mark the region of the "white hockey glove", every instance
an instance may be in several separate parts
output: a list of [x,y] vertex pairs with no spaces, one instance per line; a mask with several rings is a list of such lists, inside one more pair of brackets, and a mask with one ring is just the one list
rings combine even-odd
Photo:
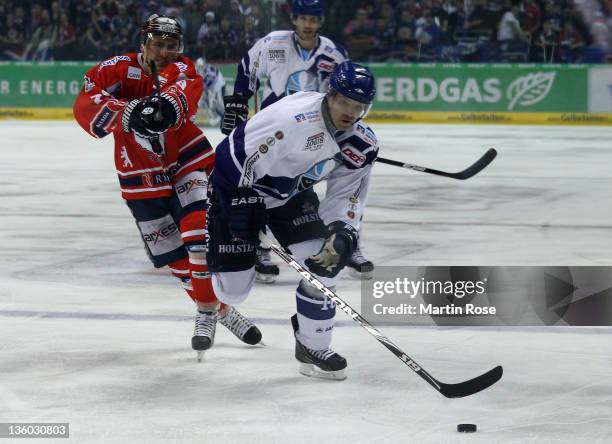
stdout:
[[310,271],[320,276],[332,278],[336,276],[345,266],[358,245],[358,233],[352,226],[340,221],[335,221],[327,227],[328,235],[320,252],[316,255],[309,257],[305,262]]

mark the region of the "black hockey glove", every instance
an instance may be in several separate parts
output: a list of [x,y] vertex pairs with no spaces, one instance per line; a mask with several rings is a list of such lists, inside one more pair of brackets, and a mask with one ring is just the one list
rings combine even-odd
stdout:
[[234,128],[238,126],[248,119],[248,99],[238,94],[235,94],[231,96],[224,96],[224,105],[225,103],[224,115],[221,124],[221,132],[226,135],[230,134]]
[[259,196],[257,192],[250,188],[241,187],[236,189],[230,201],[229,218],[229,226],[232,237],[247,243],[255,245],[260,245],[259,232],[265,228],[267,215],[263,197]]
[[340,221],[336,221],[327,226],[328,235],[320,252],[316,255],[309,257],[305,262],[311,272],[323,277],[335,277],[345,266],[358,245],[358,233],[352,226]]
[[134,133],[142,137],[150,139],[155,138],[177,124],[179,120],[180,108],[177,102],[172,96],[163,93],[159,96],[155,95],[130,101],[127,106],[124,112],[122,122],[125,131]]

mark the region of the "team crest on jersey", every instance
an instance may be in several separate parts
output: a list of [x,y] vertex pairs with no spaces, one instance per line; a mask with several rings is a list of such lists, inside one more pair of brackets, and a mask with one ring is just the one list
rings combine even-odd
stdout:
[[320,149],[323,145],[325,140],[325,132],[321,132],[314,135],[308,137],[306,141],[305,148],[303,149],[310,151],[316,151]]
[[280,130],[275,133],[275,138],[279,140],[282,140],[284,137],[284,133]]
[[270,136],[266,139],[266,143],[268,146],[272,146],[274,145],[276,140],[275,138]]
[[263,154],[267,153],[268,151],[268,146],[265,144],[261,144],[259,147],[259,152]]
[[142,71],[141,69],[137,67],[130,66],[128,67],[127,78],[129,79],[140,80]]
[[105,67],[114,65],[118,63],[120,61],[131,61],[131,58],[128,56],[117,56],[105,61],[100,64],[99,69],[101,69]]

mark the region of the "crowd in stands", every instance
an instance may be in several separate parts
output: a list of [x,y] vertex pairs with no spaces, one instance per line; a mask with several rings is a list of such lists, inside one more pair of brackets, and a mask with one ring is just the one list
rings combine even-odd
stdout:
[[[325,21],[321,32],[347,48],[352,59],[365,62],[402,61],[571,63],[576,62],[595,63],[612,62],[612,0],[326,0],[325,5]],[[218,0],[0,0],[0,60],[100,60],[113,55],[138,50],[140,25],[150,14],[155,13],[176,17],[183,27],[185,38],[185,53],[192,58],[203,56],[215,62],[237,61],[255,41],[274,29],[292,29],[290,17],[290,1]]]

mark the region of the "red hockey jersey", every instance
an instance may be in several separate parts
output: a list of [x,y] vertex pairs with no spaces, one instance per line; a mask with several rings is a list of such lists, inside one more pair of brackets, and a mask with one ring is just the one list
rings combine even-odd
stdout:
[[123,111],[129,101],[150,95],[154,92],[153,80],[143,71],[141,54],[129,53],[108,59],[92,68],[86,73],[83,87],[74,104],[74,115],[78,123],[92,136],[100,138],[113,133],[115,141],[115,162],[123,198],[128,199],[138,199],[170,196],[173,192],[174,179],[199,168],[210,174],[214,164],[214,152],[204,134],[194,123],[198,102],[203,91],[203,78],[196,73],[194,65],[188,58],[181,56],[172,64],[163,69],[159,74],[162,91],[174,96],[181,105],[183,116],[176,125],[159,137],[165,149],[162,158],[144,147],[150,147],[149,141],[124,130],[122,123]]

